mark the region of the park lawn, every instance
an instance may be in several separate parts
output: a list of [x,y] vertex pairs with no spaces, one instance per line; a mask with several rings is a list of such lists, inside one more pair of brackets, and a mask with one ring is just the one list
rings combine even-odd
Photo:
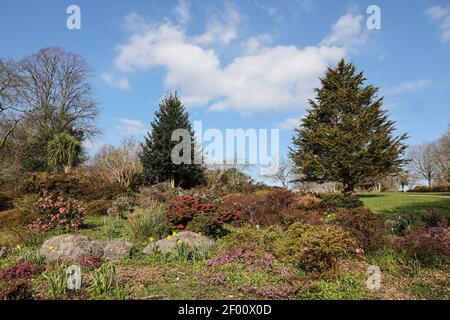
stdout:
[[[450,219],[450,193],[437,193],[433,194],[390,192],[382,192],[380,193],[362,193],[358,194],[359,199],[364,202],[365,206],[375,212],[383,214],[390,218],[403,214],[422,214],[431,208],[435,208],[442,214]],[[448,195],[448,199],[444,197]]]

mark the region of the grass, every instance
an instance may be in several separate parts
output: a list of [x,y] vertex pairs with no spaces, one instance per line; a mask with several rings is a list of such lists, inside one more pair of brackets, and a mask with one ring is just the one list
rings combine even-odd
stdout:
[[[450,193],[422,194],[394,192],[385,192],[381,193],[362,193],[358,194],[360,200],[364,202],[365,206],[375,212],[383,214],[388,218],[392,218],[398,215],[409,214],[422,214],[431,208],[435,208],[449,219],[450,219]],[[437,197],[432,197],[437,195],[441,196],[445,195],[449,195],[449,199]]]

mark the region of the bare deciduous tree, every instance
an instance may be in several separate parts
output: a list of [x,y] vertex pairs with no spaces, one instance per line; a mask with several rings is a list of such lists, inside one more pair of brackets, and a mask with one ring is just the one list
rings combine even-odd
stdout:
[[295,173],[294,167],[291,161],[284,159],[282,159],[279,164],[278,169],[273,172],[269,174],[265,174],[261,176],[275,182],[280,182],[282,186],[286,188],[288,187],[290,182],[293,180]]
[[439,169],[438,164],[436,158],[436,145],[433,143],[427,143],[412,147],[408,154],[408,160],[410,160],[409,167],[410,171],[423,178],[428,182],[428,186],[431,188],[434,180],[438,177]]
[[59,48],[45,48],[32,55],[25,58],[20,62],[24,81],[24,90],[23,95],[26,102],[31,108],[31,119],[38,130],[50,131],[58,133],[66,132],[81,139],[92,136],[98,131],[93,123],[99,111],[97,103],[93,100],[93,91],[91,86],[87,81],[90,76],[90,71],[87,63],[81,56],[67,52]]
[[138,156],[140,148],[139,144],[129,139],[123,141],[119,147],[109,146],[104,146],[94,158],[93,161],[93,166],[97,174],[104,179],[112,183],[116,183],[123,187],[127,188],[131,186],[134,180],[142,171],[142,166]]
[[23,79],[20,73],[20,69],[17,63],[10,61],[0,59],[0,135],[0,151],[4,147],[9,137],[12,135],[18,124],[26,114],[26,108],[21,99],[22,97]]

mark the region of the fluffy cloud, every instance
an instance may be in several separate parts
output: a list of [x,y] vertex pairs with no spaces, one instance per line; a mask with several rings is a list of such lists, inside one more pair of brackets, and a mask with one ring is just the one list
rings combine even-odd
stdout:
[[284,121],[278,124],[278,128],[282,130],[292,130],[299,127],[303,118],[303,116],[299,116],[301,117],[293,117],[285,119]]
[[425,11],[425,14],[433,20],[437,22],[441,31],[440,36],[441,42],[446,43],[450,41],[450,5],[448,6],[443,6],[437,5],[429,8]]
[[[185,103],[189,106],[207,107],[213,111],[235,110],[247,114],[262,111],[271,111],[305,106],[307,99],[313,95],[313,88],[319,84],[319,78],[328,66],[334,64],[351,50],[365,43],[367,37],[361,25],[363,17],[350,15],[342,16],[333,27],[330,34],[317,44],[301,48],[291,45],[269,45],[271,36],[265,35],[249,38],[244,46],[245,51],[244,55],[235,57],[229,64],[223,65],[217,52],[210,46],[214,43],[224,45],[237,37],[237,25],[239,21],[239,14],[235,7],[227,6],[224,15],[229,18],[213,18],[208,25],[205,33],[198,36],[188,36],[183,26],[175,24],[166,19],[157,25],[145,24],[143,18],[135,14],[127,17],[128,29],[133,31],[127,43],[119,46],[115,64],[117,68],[124,72],[150,69],[161,66],[166,69],[165,84],[168,88],[179,90]],[[140,31],[135,29],[140,25]]]
[[144,124],[141,121],[137,120],[123,118],[118,121],[120,121],[120,125],[115,128],[127,135],[142,135],[146,133],[147,131]]
[[180,0],[180,1],[176,7],[175,7],[174,11],[176,15],[179,22],[179,23],[184,24],[186,24],[191,18],[190,9],[189,11],[189,6],[186,0]]
[[130,87],[128,79],[124,78],[117,78],[111,74],[109,73],[104,73],[101,75],[101,79],[109,85],[113,87],[118,88],[124,90],[128,90]]
[[394,95],[412,92],[426,88],[430,86],[432,82],[431,80],[427,79],[424,79],[420,80],[400,83],[399,85],[389,88],[385,89],[385,93],[389,95]]

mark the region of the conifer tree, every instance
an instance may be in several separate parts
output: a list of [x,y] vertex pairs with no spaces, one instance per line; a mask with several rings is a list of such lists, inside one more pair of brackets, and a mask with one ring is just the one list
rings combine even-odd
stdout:
[[388,119],[388,115],[383,108],[383,98],[378,96],[379,89],[373,86],[364,84],[366,80],[362,72],[357,74],[354,64],[347,64],[343,58],[335,68],[329,68],[321,81],[321,87],[316,90],[316,98],[309,101],[310,107],[300,127],[296,129],[290,155],[296,165],[296,172],[302,181],[317,182],[321,183],[330,181],[341,182],[344,187],[344,195],[351,195],[356,187],[361,183],[369,181],[375,181],[382,177],[400,170],[404,160],[402,158],[406,147],[402,142],[407,138],[406,134],[394,138],[395,122]]
[[170,182],[171,187],[179,186],[186,188],[200,184],[204,182],[203,167],[199,164],[194,164],[194,159],[192,159],[191,164],[177,164],[173,163],[171,156],[172,149],[180,142],[176,141],[171,141],[173,130],[184,129],[190,133],[192,150],[191,153],[193,158],[195,152],[198,152],[195,144],[193,131],[189,120],[189,116],[176,93],[172,93],[165,96],[159,106],[159,110],[155,112],[155,116],[154,120],[151,124],[151,129],[142,146],[143,149],[140,158],[143,168],[143,182],[148,185],[159,182]]

